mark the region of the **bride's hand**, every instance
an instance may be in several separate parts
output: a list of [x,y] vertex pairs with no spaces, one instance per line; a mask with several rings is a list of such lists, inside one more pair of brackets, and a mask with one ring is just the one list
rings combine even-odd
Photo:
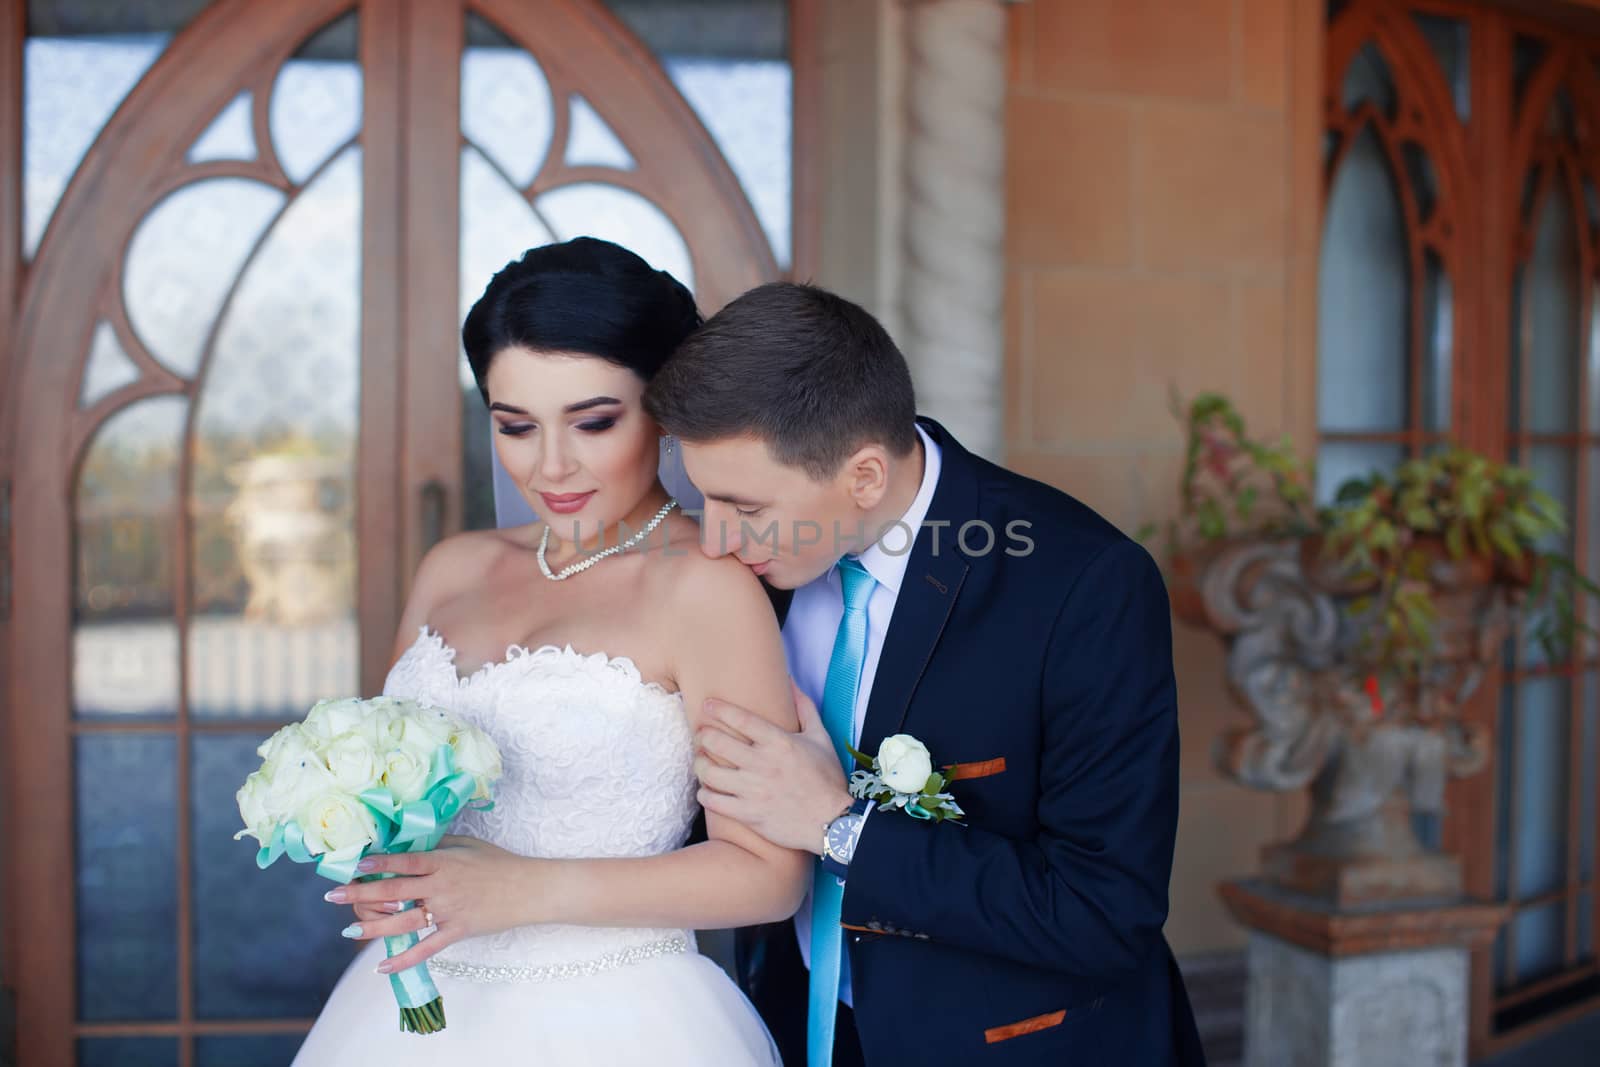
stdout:
[[[406,952],[383,962],[378,973],[394,973],[419,964],[448,945],[465,938],[494,933],[532,921],[525,906],[534,898],[533,872],[538,862],[471,837],[446,836],[438,849],[424,853],[370,856],[357,867],[362,874],[389,872],[406,876],[346,885],[325,895],[330,902],[354,904],[359,923],[346,934],[356,940],[370,940],[427,928],[426,916],[432,913],[435,932]],[[396,914],[400,902],[417,901],[417,907]]]

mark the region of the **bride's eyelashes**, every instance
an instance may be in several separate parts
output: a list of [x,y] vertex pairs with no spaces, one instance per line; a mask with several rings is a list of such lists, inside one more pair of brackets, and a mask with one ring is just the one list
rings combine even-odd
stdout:
[[[589,433],[601,433],[613,428],[618,420],[614,417],[588,420],[576,425],[576,429]],[[525,436],[531,431],[536,428],[535,424],[527,423],[503,424],[497,428],[497,432],[510,437],[519,438]]]

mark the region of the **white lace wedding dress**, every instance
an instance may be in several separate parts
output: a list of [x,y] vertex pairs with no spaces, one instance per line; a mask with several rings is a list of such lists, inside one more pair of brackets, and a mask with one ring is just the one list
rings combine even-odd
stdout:
[[[299,1067],[331,1067],[367,1063],[393,1067],[449,1062],[479,1067],[519,1064],[541,1067],[612,1064],[719,1065],[775,1064],[780,1061],[766,1029],[747,999],[716,964],[698,953],[690,930],[598,928],[543,925],[460,941],[439,952],[428,964],[446,1005],[447,1029],[428,1036],[401,1033],[388,978],[373,973],[385,953],[380,939],[361,952],[338,983],[294,1062]],[[522,855],[546,857],[634,857],[660,854],[682,846],[696,813],[692,735],[679,695],[643,681],[631,661],[549,647],[531,651],[518,647],[464,679],[457,676],[454,650],[426,628],[391,670],[383,692],[439,706],[487,731],[501,746],[505,769],[491,812],[465,812],[452,828]]]

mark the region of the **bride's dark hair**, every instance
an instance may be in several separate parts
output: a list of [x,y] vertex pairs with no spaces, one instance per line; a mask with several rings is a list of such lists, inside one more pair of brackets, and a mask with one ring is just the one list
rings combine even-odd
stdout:
[[590,354],[631,370],[648,382],[681,342],[702,322],[690,292],[667,272],[654,270],[639,256],[613,243],[582,236],[567,242],[533,248],[495,274],[464,320],[462,341],[480,393],[488,400],[486,376],[493,358],[508,347],[524,347],[536,351]]

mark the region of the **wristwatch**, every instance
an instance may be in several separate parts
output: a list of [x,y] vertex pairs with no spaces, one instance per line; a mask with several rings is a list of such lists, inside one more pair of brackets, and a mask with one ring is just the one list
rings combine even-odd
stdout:
[[822,858],[822,867],[841,881],[847,877],[848,868],[860,836],[870,801],[862,798],[856,800],[848,810],[826,824],[824,831]]

